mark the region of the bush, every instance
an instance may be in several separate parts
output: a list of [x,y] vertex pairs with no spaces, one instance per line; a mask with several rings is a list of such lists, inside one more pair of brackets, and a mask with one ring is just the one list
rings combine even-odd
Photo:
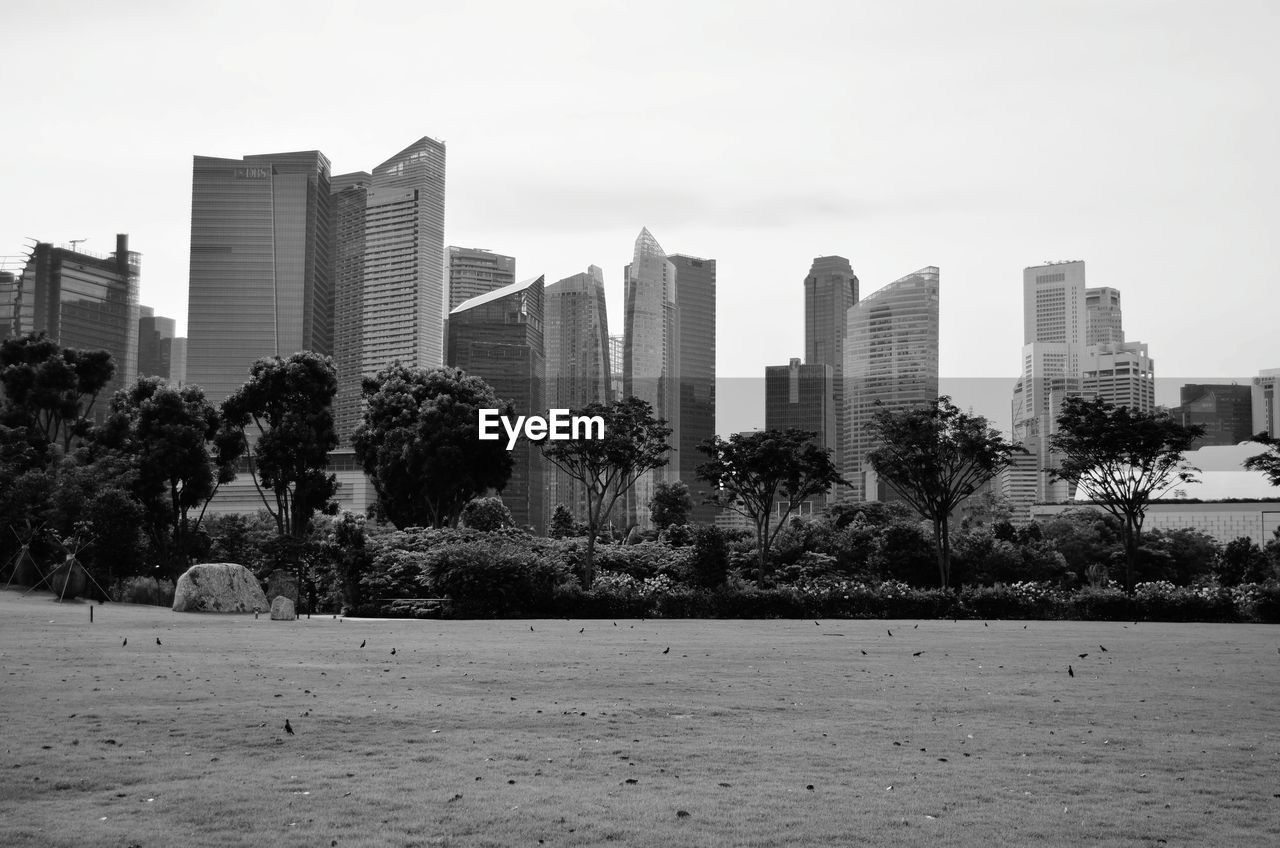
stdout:
[[452,599],[452,613],[461,617],[493,617],[550,614],[554,606],[556,587],[575,579],[563,564],[515,538],[498,537],[451,542],[439,546],[426,555],[425,572],[429,592]]
[[1178,587],[1167,581],[1157,581],[1136,584],[1134,594],[1135,613],[1141,620],[1185,622],[1194,621],[1237,621],[1236,607],[1231,592],[1223,587],[1212,585],[1197,587]]
[[1264,584],[1253,586],[1246,604],[1245,610],[1247,617],[1262,623],[1280,624],[1280,581],[1271,580]]
[[1046,619],[1054,617],[1059,604],[1058,596],[1047,583],[1019,582],[1011,584],[1000,584],[990,587],[973,586],[964,588],[960,594],[961,604],[973,617],[995,619]]
[[158,580],[152,577],[136,576],[117,581],[111,588],[110,593],[111,600],[122,603],[143,604],[171,607],[174,601],[175,585],[171,580]]
[[1065,606],[1066,618],[1077,620],[1116,621],[1132,618],[1133,608],[1130,597],[1121,590],[1113,586],[1083,588],[1071,595]]
[[694,531],[692,556],[689,563],[691,581],[694,585],[706,588],[714,587],[724,583],[729,566],[729,553],[727,541],[724,533],[720,528],[713,525],[698,526]]
[[697,549],[688,547],[674,547],[658,542],[642,542],[632,545],[608,545],[595,548],[595,565],[598,570],[627,574],[640,580],[663,574],[679,580],[686,580],[692,577],[691,563]]

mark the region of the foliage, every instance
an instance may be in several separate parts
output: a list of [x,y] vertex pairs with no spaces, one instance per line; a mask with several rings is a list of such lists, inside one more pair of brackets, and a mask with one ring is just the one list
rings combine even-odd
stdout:
[[1251,440],[1267,446],[1268,450],[1260,454],[1245,459],[1243,465],[1246,469],[1259,471],[1265,474],[1273,485],[1280,486],[1280,439],[1273,439],[1267,431],[1263,431],[1253,436]]
[[629,575],[641,580],[663,574],[684,579],[687,575],[694,553],[692,548],[673,547],[658,541],[647,541],[632,545],[609,545],[596,549],[596,569]]
[[581,564],[580,578],[584,588],[590,588],[594,579],[596,538],[618,500],[626,494],[642,474],[666,465],[670,449],[667,440],[672,431],[663,421],[654,417],[652,407],[645,401],[632,397],[605,405],[596,402],[570,413],[576,416],[600,417],[604,424],[604,437],[599,439],[548,440],[541,443],[543,455],[567,475],[585,486],[587,511],[587,544]]
[[543,556],[536,548],[515,537],[491,535],[487,538],[449,543],[432,550],[426,564],[426,572],[432,592],[452,599],[454,612],[461,617],[487,617],[547,614],[552,606],[556,587],[574,578],[552,558]]
[[499,409],[505,415],[513,414],[513,406],[497,398],[492,388],[481,379],[454,368],[411,368],[396,362],[363,381],[364,417],[352,436],[352,444],[363,468],[373,482],[381,511],[399,529],[414,526],[442,527],[455,525],[466,503],[492,489],[502,491],[510,478],[514,461],[501,440],[478,440],[478,418],[480,409]]
[[[217,409],[206,400],[201,387],[189,385],[178,388],[157,377],[140,377],[132,387],[117,392],[111,403],[111,413],[104,425],[93,433],[96,443],[124,452],[132,458],[137,474],[132,491],[145,511],[145,524],[155,561],[172,577],[181,572],[189,564],[204,511],[220,484],[234,477],[234,466],[217,462],[212,446],[221,424]],[[199,506],[200,512],[192,521],[189,512]]]
[[1068,568],[1075,574],[1078,580],[1086,580],[1086,571],[1091,565],[1108,563],[1114,554],[1120,551],[1120,524],[1112,515],[1093,508],[1068,510],[1038,524],[1042,537],[1051,542],[1064,557]]
[[695,587],[712,588],[724,584],[728,569],[728,547],[724,531],[713,525],[705,525],[696,527],[693,536],[693,543],[690,561],[690,581]]
[[1244,583],[1261,583],[1274,576],[1273,565],[1266,553],[1250,537],[1240,537],[1226,544],[1219,554],[1215,571],[1220,582],[1225,586],[1234,586]]
[[662,530],[673,525],[684,525],[688,523],[688,516],[693,508],[693,502],[687,485],[682,481],[677,480],[669,483],[661,482],[656,485],[648,506],[652,523],[655,528]]
[[831,462],[830,451],[814,443],[814,434],[794,428],[732,434],[727,441],[715,436],[697,447],[710,460],[696,467],[696,474],[711,485],[713,492],[707,501],[736,512],[750,520],[756,529],[757,584],[764,587],[768,574],[770,549],[775,535],[795,508],[806,499],[825,493],[835,484],[844,482]]
[[[337,508],[332,499],[337,490],[336,476],[325,473],[329,453],[337,444],[331,405],[338,386],[332,358],[304,350],[285,359],[274,357],[259,359],[250,367],[250,379],[222,403],[222,427],[217,440],[222,462],[229,465],[243,455],[249,459],[249,466],[266,508],[276,522],[279,535],[301,540],[309,533],[312,516],[318,511],[332,514]],[[254,437],[251,445],[246,430],[252,424]]]
[[0,345],[0,383],[3,399],[0,409],[0,425],[19,431],[12,436],[26,441],[33,449],[27,460],[48,462],[47,448],[55,445],[63,455],[69,454],[74,442],[88,433],[92,411],[98,395],[116,372],[108,351],[63,348],[42,331],[4,340]]
[[896,580],[912,586],[921,587],[935,583],[936,569],[936,547],[918,523],[894,523],[881,528],[875,536],[869,558],[867,571],[875,580]]
[[867,454],[867,461],[898,494],[933,524],[939,581],[942,588],[949,588],[951,580],[950,517],[961,503],[1012,461],[1012,455],[1026,452],[1022,447],[1005,442],[999,431],[989,426],[987,418],[965,414],[944,395],[926,406],[897,410],[880,407],[873,415],[868,429],[877,446]]
[[277,534],[275,520],[264,510],[252,515],[234,513],[209,516],[204,522],[203,531],[208,540],[206,557],[207,561],[241,564],[256,574],[267,574],[275,565],[269,554],[270,544]]
[[558,504],[554,510],[549,529],[549,536],[558,539],[570,537],[577,535],[575,523],[572,514],[564,504]]
[[1057,421],[1059,430],[1050,436],[1050,451],[1061,458],[1058,467],[1050,469],[1052,479],[1067,481],[1083,488],[1087,496],[1119,520],[1125,552],[1125,589],[1132,592],[1144,517],[1149,502],[1178,484],[1193,481],[1195,469],[1184,465],[1184,454],[1205,431],[1199,426],[1184,426],[1165,412],[1146,412],[1112,404],[1101,397],[1090,400],[1071,396],[1063,401]]
[[147,576],[137,576],[119,580],[110,587],[109,594],[112,601],[117,602],[171,607],[174,599],[175,587],[174,581]]
[[487,497],[470,500],[465,506],[461,516],[463,524],[468,528],[483,531],[490,531],[506,528],[514,527],[514,520],[508,507],[497,497]]

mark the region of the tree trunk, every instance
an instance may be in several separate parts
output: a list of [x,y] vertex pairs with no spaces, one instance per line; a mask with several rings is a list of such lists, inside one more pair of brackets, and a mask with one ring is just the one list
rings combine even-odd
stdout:
[[935,519],[934,524],[937,555],[941,588],[949,589],[950,567],[950,550],[948,522],[944,520],[940,521]]
[[587,546],[582,567],[581,581],[584,589],[590,589],[594,579],[594,553],[596,542],[597,529],[592,525],[588,530]]
[[757,520],[757,555],[758,575],[757,579],[758,587],[762,589],[765,588],[766,570],[767,563],[766,560],[768,524],[769,519],[766,513],[763,525]]
[[1138,533],[1131,519],[1126,518],[1123,528],[1124,533],[1125,561],[1125,591],[1129,596],[1133,594],[1135,582],[1134,578],[1138,549]]

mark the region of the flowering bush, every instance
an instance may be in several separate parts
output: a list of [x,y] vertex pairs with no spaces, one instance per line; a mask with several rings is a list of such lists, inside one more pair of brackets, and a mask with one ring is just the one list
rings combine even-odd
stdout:
[[1047,583],[1023,581],[989,587],[977,586],[965,586],[960,593],[961,603],[967,612],[977,618],[1035,619],[1055,618],[1058,614],[1061,603],[1061,593],[1055,590]]
[[1134,605],[1136,613],[1140,618],[1162,621],[1231,621],[1237,619],[1237,610],[1231,590],[1215,585],[1203,585],[1195,587],[1179,587],[1168,581],[1161,580],[1136,584],[1134,592]]

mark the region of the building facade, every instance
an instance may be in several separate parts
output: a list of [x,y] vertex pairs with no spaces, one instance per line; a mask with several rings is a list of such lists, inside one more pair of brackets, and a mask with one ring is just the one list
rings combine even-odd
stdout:
[[[512,404],[515,415],[546,415],[544,325],[545,279],[538,277],[491,291],[464,302],[451,311],[447,325],[447,364],[484,379],[501,399]],[[540,450],[522,437],[511,452],[515,464],[510,481],[500,494],[517,526],[531,526],[539,533],[546,533],[550,517],[545,488],[545,463]]]
[[451,246],[447,248],[449,305],[450,311],[467,300],[514,283],[516,279],[516,258],[481,249]]
[[151,376],[160,377],[177,384],[173,374],[173,347],[176,329],[175,319],[155,315],[151,307],[141,306],[138,330],[138,376]]
[[334,400],[335,429],[341,446],[349,446],[351,435],[360,420],[362,405],[361,382],[362,377],[363,297],[365,230],[368,191],[373,177],[365,171],[332,176],[330,187],[331,213],[331,248],[333,260],[334,316],[333,323],[333,354],[339,388]]
[[[834,369],[828,364],[802,364],[800,358],[792,358],[786,366],[766,366],[765,371],[765,430],[784,430],[793,428],[813,433],[815,445],[831,451],[834,463],[837,419],[834,403]],[[811,499],[802,512],[815,515],[829,502],[835,499],[836,491]]]
[[1086,327],[1085,345],[1114,345],[1124,343],[1124,338],[1120,293],[1117,289],[1108,287],[1097,287],[1085,289]]
[[1081,394],[1087,398],[1101,398],[1117,406],[1125,406],[1135,411],[1149,413],[1155,410],[1155,364],[1148,354],[1148,346],[1138,341],[1087,345],[1081,378]]
[[287,356],[304,349],[327,355],[332,354],[332,260],[330,252],[330,162],[319,151],[246,156],[242,160],[194,156],[192,197],[188,323],[188,379],[203,388],[208,399],[216,405],[237,390],[248,378],[249,367],[260,357]]
[[1280,438],[1280,384],[1280,368],[1263,370],[1253,379],[1251,387],[1252,429],[1254,433],[1266,432],[1273,438]]
[[889,493],[876,481],[865,457],[874,444],[865,427],[879,409],[900,410],[936,402],[939,386],[939,268],[930,266],[895,281],[860,300],[848,310],[843,372],[845,385],[846,422],[842,477],[851,484],[851,498],[856,501],[884,499]]
[[[680,353],[680,319],[678,307],[676,267],[646,227],[635,241],[633,261],[624,268],[624,318],[623,395],[644,400],[652,406],[654,415],[671,428],[669,444],[675,452],[680,446],[681,430],[678,377],[681,372]],[[650,526],[648,504],[658,483],[679,480],[679,453],[671,453],[668,466],[643,472],[628,493],[625,513],[627,524],[646,529]]]
[[715,435],[716,369],[716,260],[674,254],[668,257],[676,269],[676,302],[679,319],[679,368],[678,379],[680,435],[672,461],[675,478],[683,481],[691,492],[693,504],[689,520],[699,523],[712,523],[718,508],[703,501],[708,486],[696,476],[696,467],[707,459],[697,448]]
[[1251,438],[1256,432],[1252,427],[1252,385],[1228,384],[1185,384],[1180,389],[1180,405],[1172,411],[1173,416],[1184,426],[1201,426],[1206,433],[1193,444],[1197,447],[1236,445]]
[[859,299],[859,281],[846,257],[834,256],[815,257],[805,281],[805,363],[813,365],[829,365],[833,370],[833,406],[836,411],[836,431],[834,445],[834,461],[838,468],[843,468],[847,425],[845,397],[845,382],[843,377],[845,340],[847,331],[847,312]]
[[21,273],[12,277],[2,303],[3,339],[40,331],[65,348],[109,351],[117,370],[100,394],[93,415],[100,421],[114,392],[132,383],[138,372],[140,254],[129,250],[128,235],[118,234],[114,253],[104,256],[42,242],[34,245]]
[[[599,267],[592,265],[584,272],[558,281],[547,287],[545,293],[544,326],[547,404],[549,408],[577,410],[591,403],[607,404],[612,400],[610,350],[603,272]],[[579,522],[586,519],[586,495],[583,485],[549,463],[545,468],[549,509],[553,511],[557,505],[564,504]]]

